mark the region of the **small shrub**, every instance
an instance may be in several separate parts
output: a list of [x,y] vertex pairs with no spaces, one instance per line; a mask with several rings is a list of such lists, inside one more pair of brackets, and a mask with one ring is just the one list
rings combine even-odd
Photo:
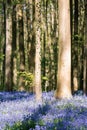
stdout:
[[25,85],[25,90],[29,91],[29,88],[33,86],[33,81],[34,77],[32,73],[24,71],[23,72],[19,71],[21,72],[18,72],[18,76],[23,78]]

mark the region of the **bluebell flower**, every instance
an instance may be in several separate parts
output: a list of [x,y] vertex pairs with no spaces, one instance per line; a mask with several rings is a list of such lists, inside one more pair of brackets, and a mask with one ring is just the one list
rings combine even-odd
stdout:
[[25,127],[26,127],[26,130],[48,130],[66,130],[87,129],[87,97],[83,95],[78,95],[80,94],[74,95],[72,99],[56,100],[54,97],[54,92],[52,91],[50,92],[44,92],[42,98],[43,98],[42,103],[36,102],[34,94],[26,92],[0,92],[0,130],[1,130],[5,129],[6,125],[13,127],[16,123],[21,122],[21,125],[20,127],[24,127],[22,125],[27,124]]

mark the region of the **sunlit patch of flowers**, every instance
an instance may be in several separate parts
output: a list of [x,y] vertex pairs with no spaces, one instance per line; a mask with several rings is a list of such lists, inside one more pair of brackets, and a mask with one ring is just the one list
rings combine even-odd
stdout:
[[70,99],[56,100],[54,97],[54,91],[46,93],[44,92],[43,94],[42,103],[36,102],[34,94],[25,92],[0,92],[0,130],[87,130],[87,97],[83,95],[75,95]]

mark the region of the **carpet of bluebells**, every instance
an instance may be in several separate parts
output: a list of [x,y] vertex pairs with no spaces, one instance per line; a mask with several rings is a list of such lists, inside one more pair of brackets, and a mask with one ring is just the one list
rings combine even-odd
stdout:
[[0,130],[87,130],[87,97],[83,95],[79,94],[74,95],[71,99],[67,99],[59,100],[54,98],[54,92],[52,91],[47,93],[45,91],[43,94],[42,103],[36,102],[35,97],[36,96],[31,93],[25,92],[0,92]]

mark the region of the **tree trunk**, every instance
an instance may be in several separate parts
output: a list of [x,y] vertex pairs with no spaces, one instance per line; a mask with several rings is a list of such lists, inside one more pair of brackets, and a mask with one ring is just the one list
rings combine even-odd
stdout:
[[84,63],[83,61],[84,66],[83,77],[83,91],[86,96],[87,93],[87,84],[86,86],[87,82],[86,79],[87,81],[87,0],[85,0],[85,39],[84,52]]
[[[25,54],[24,41],[24,31],[23,26],[24,28],[23,21],[23,12],[22,7],[23,6],[19,5],[19,9],[18,18],[18,22],[19,36],[19,64],[20,62],[19,71],[21,72],[25,71]],[[21,91],[26,89],[24,88],[25,86],[23,79],[23,78],[21,75],[19,78],[19,90],[21,90]]]
[[73,90],[76,91],[77,91],[79,87],[77,86],[79,85],[78,80],[78,0],[74,0],[75,7],[74,20],[74,44],[73,42],[74,46],[73,44],[74,48],[74,54],[73,54],[75,58],[73,62]]
[[36,39],[35,43],[36,41],[36,46],[35,61],[35,86],[36,100],[41,100],[42,95],[41,84],[41,45],[40,34],[40,30],[41,16],[40,12],[41,13],[40,7],[41,9],[40,5],[41,3],[40,2],[42,1],[39,0],[34,1],[36,2],[35,5],[35,23],[36,21],[35,25],[36,23],[35,29],[36,37],[35,41]]
[[70,7],[69,7],[70,5],[69,0],[60,0],[58,1],[59,3],[59,46],[58,61],[58,74],[57,81],[58,79],[57,84],[57,88],[55,96],[57,98],[70,98],[71,96],[71,38],[70,23]]
[[12,89],[12,71],[11,67],[12,69],[11,63],[12,49],[12,16],[11,3],[9,0],[7,4],[6,2],[6,42],[5,57],[5,86],[7,91],[11,91]]
[[[25,9],[23,9],[23,26],[24,36],[24,40],[25,54],[25,70],[28,71],[28,53],[27,55],[28,51],[28,48],[27,47],[29,43],[28,42],[28,34],[27,21],[27,10]],[[27,4],[28,4],[28,3],[27,2]],[[25,8],[25,7],[24,6],[24,8]]]
[[[5,29],[4,18],[4,14],[2,15],[0,15],[0,90],[4,89],[3,88],[3,80],[4,76],[3,71],[3,67],[4,63],[3,65],[4,57],[3,55],[6,53],[3,52],[4,44],[5,46],[4,42],[5,44],[5,31],[4,33]],[[0,8],[1,6],[0,10],[3,10],[4,13],[4,8],[5,10],[4,6],[5,8],[4,3],[0,3]],[[1,12],[0,11],[0,13],[1,13]]]
[[16,21],[16,5],[13,6],[13,10],[12,23],[12,42],[13,40],[12,44],[13,42],[12,47],[12,72],[13,70],[12,75],[12,84],[14,88],[14,90],[17,85],[17,49],[16,38],[17,34]]
[[[30,41],[29,41],[30,42],[30,50],[29,50],[29,69],[31,73],[34,73],[35,70],[35,1],[30,0],[29,2],[31,3],[29,3],[30,4],[30,9],[29,12],[31,12],[32,11],[32,14],[30,13],[32,15],[32,20],[31,19],[29,15],[29,21],[30,21],[30,23],[32,23],[32,30],[31,29],[30,25],[29,26],[30,33],[32,31],[32,37],[31,34],[29,34],[29,39]],[[32,22],[31,22],[32,21]]]

